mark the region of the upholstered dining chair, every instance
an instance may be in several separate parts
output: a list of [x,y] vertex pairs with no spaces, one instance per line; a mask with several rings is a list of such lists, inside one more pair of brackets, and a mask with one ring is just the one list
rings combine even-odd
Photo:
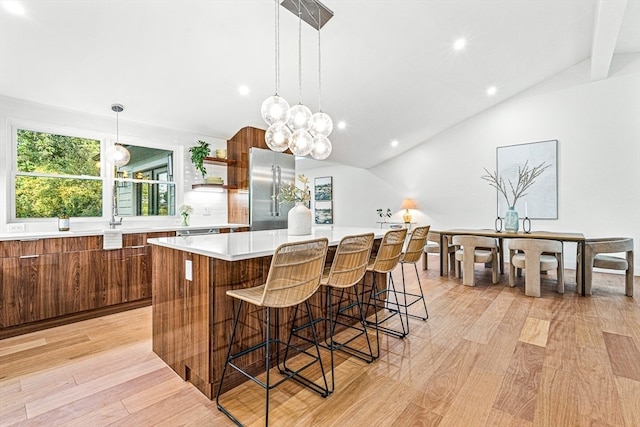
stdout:
[[[292,379],[324,397],[329,394],[329,388],[323,366],[312,311],[308,300],[319,288],[326,257],[328,245],[328,238],[321,238],[298,242],[282,244],[275,251],[265,283],[257,287],[227,290],[226,295],[239,301],[230,338],[225,365],[223,369],[216,399],[217,408],[238,425],[242,425],[220,401],[225,375],[228,368],[234,369],[264,388],[265,392],[265,424],[268,425],[269,413],[269,398],[270,390],[287,380]],[[292,321],[290,337],[286,342],[281,340],[278,335],[278,312],[272,324],[271,311],[296,307],[304,303],[312,326],[311,331],[314,339],[315,355],[307,349],[291,345],[291,338],[295,324],[295,313]],[[234,343],[236,333],[243,303],[247,303],[264,309],[264,341],[233,353],[232,350],[243,343]],[[236,360],[255,351],[263,351],[266,371],[264,381],[244,370]],[[285,365],[290,351],[305,357],[308,361],[294,371]],[[300,373],[302,371],[317,364],[320,368],[322,383],[318,384]],[[270,367],[274,358],[282,377],[275,382],[271,381]],[[272,327],[275,332],[275,337],[270,336]]]
[[[585,294],[591,295],[592,289],[593,268],[609,269],[625,271],[625,295],[629,296],[633,296],[634,259],[633,250],[634,246],[632,238],[597,238],[593,239],[587,239],[585,243],[585,275],[584,280]],[[578,246],[577,282],[580,286],[582,282],[581,277],[581,259],[580,246]],[[624,258],[612,254],[624,253]],[[582,291],[581,287],[578,291]]]
[[460,247],[455,253],[455,259],[456,277],[459,278],[462,272],[463,284],[467,286],[475,286],[474,273],[474,263],[491,264],[492,272],[492,284],[498,283],[498,269],[500,260],[498,256],[498,245],[494,238],[482,236],[462,235],[457,235],[453,237],[453,244]]
[[[423,270],[428,270],[428,254],[440,254],[440,233],[437,231],[432,231],[430,230],[427,236],[427,241],[424,247]],[[455,266],[455,252],[457,249],[457,247],[451,243],[448,243],[447,253],[449,256],[449,265],[451,270],[453,270]]]
[[515,287],[515,279],[518,269],[525,269],[525,295],[529,296],[540,297],[541,293],[540,286],[540,272],[557,269],[557,293],[564,293],[564,288],[563,273],[564,269],[563,262],[563,249],[562,242],[549,240],[521,238],[512,240],[509,244],[510,262],[509,285]]

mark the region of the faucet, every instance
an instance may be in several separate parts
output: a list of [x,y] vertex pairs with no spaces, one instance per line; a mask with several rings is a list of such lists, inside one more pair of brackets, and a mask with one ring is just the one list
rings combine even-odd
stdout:
[[119,221],[116,220],[116,217],[118,214],[117,199],[116,190],[117,192],[116,185],[114,184],[113,202],[112,205],[112,214],[111,218],[109,222],[110,229],[115,229],[116,226],[122,225],[122,221],[123,219],[121,216]]

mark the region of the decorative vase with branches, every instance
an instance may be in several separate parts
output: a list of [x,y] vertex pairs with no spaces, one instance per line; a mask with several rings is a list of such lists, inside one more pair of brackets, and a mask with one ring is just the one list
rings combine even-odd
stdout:
[[505,216],[505,231],[516,232],[518,229],[518,215],[515,211],[515,207],[517,200],[527,195],[527,191],[535,182],[535,181],[550,165],[543,162],[536,166],[530,167],[527,160],[523,166],[518,166],[518,178],[515,184],[508,178],[507,183],[496,171],[490,172],[484,167],[485,174],[480,177],[489,183],[489,185],[497,189],[504,197],[508,206],[508,210]]
[[305,204],[310,201],[309,183],[309,179],[300,173],[297,178],[302,184],[302,188],[296,186],[295,182],[282,184],[277,197],[280,203],[285,202],[295,202],[295,206],[288,211],[288,235],[306,235],[311,234],[311,221],[312,217],[310,209]]

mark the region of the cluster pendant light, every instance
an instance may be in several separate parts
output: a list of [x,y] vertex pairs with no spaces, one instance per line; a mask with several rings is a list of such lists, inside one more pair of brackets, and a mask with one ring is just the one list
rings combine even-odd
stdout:
[[[269,126],[265,135],[265,140],[269,148],[274,151],[282,152],[288,149],[296,156],[306,156],[310,154],[313,158],[320,160],[325,159],[331,154],[332,146],[328,138],[333,128],[333,122],[329,115],[323,112],[319,103],[319,112],[313,114],[309,108],[302,104],[302,46],[301,42],[302,22],[302,0],[298,0],[297,11],[299,19],[299,65],[299,103],[291,108],[287,101],[278,95],[279,85],[279,7],[278,0],[275,0],[275,18],[276,22],[275,39],[275,75],[276,94],[266,99],[263,103],[261,109],[262,117]],[[317,18],[318,30],[318,41],[319,99],[321,94],[321,78],[320,29],[322,25],[320,3],[315,0],[311,0],[318,8]],[[324,11],[329,11],[322,5]]]

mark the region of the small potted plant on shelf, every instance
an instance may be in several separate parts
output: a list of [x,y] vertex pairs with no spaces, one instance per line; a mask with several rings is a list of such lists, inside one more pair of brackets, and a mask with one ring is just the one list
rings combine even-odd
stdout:
[[206,169],[204,166],[204,159],[209,156],[210,150],[209,143],[199,140],[199,145],[190,147],[189,151],[191,154],[191,160],[196,169],[202,174],[203,178],[205,178],[207,173]]

